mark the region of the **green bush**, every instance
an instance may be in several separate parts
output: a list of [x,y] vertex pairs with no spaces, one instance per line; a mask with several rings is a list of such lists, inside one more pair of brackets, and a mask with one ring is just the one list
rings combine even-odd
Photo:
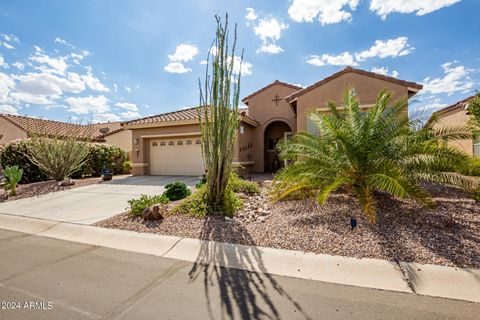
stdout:
[[230,177],[229,184],[229,186],[233,192],[239,193],[239,192],[251,195],[259,194],[260,193],[260,189],[257,183],[245,180],[239,177],[236,173],[232,173]]
[[129,206],[130,214],[135,215],[142,215],[144,210],[145,209],[155,204],[157,204],[161,203],[165,204],[169,202],[169,199],[163,195],[149,196],[145,195],[141,195],[141,197],[137,199],[133,199],[129,200],[128,201]]
[[88,176],[100,176],[101,172],[104,167],[108,168],[114,174],[123,174],[125,167],[125,163],[127,160],[127,153],[122,149],[118,147],[104,144],[89,144],[89,155],[87,156],[87,160],[85,164],[75,175]]
[[29,154],[29,140],[16,140],[4,146],[1,151],[0,156],[0,163],[3,168],[10,167],[17,165],[23,170],[23,174],[20,183],[30,183],[44,181],[48,179],[46,175],[34,164],[30,161],[27,155]]
[[185,183],[178,181],[176,182],[167,184],[165,187],[166,191],[162,195],[166,197],[170,200],[173,201],[179,200],[185,198],[190,195],[191,195],[191,191],[190,190],[186,185]]
[[[119,147],[102,144],[89,144],[88,147],[89,150],[86,162],[76,172],[72,174],[72,178],[80,178],[84,176],[100,176],[102,168],[106,167],[115,174],[121,174],[130,169],[130,165],[127,159],[127,153]],[[18,165],[24,172],[20,183],[29,183],[49,180],[48,177],[35,165],[29,159],[31,141],[26,139],[14,141],[4,146],[0,154],[0,163],[3,168],[10,166]]]
[[198,189],[202,187],[202,186],[206,184],[207,180],[207,179],[206,175],[202,175],[202,178],[201,176],[200,181],[194,186]]
[[[209,212],[206,199],[206,186],[204,185],[195,191],[191,195],[184,199],[172,209],[173,212],[201,218],[206,216]],[[227,216],[233,216],[236,211],[240,209],[243,205],[242,200],[230,189],[232,188],[227,188],[225,195],[225,203],[224,208],[222,213]]]
[[17,186],[22,177],[23,173],[23,169],[19,168],[18,164],[17,166],[7,167],[5,168],[4,172],[5,180],[6,178],[5,189],[7,191],[9,191],[11,196],[16,196],[16,192]]

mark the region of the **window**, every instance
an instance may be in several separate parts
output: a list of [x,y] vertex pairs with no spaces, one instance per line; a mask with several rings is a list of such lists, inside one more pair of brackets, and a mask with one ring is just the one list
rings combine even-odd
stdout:
[[177,145],[183,145],[183,141],[177,141]]
[[161,143],[160,141],[160,146],[165,146],[166,144],[165,140],[164,142],[163,140]]
[[156,141],[154,141],[153,143],[152,141],[152,146],[155,147],[158,145]]
[[307,117],[307,132],[309,132],[311,134],[319,136],[320,134],[320,132],[318,126],[318,121],[310,114],[308,114]]
[[186,143],[186,145],[191,145],[192,143],[192,141],[191,140],[187,140]]
[[243,129],[245,129],[243,125],[242,124],[239,128],[240,134],[242,134],[243,135],[245,130]]
[[480,134],[476,134],[474,139],[473,140],[473,155],[476,157],[480,157]]
[[195,143],[196,144],[198,145],[201,144],[201,140],[196,140]]
[[169,146],[173,146],[174,145],[174,141],[169,141]]

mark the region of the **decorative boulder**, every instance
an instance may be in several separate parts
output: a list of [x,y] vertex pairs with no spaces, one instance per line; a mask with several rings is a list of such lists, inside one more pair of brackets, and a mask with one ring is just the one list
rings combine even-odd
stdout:
[[74,185],[76,183],[72,180],[70,179],[66,179],[68,180],[65,180],[58,182],[58,185],[59,187],[70,186]]
[[164,205],[160,204],[155,204],[143,210],[143,216],[144,220],[160,220],[164,218],[163,214],[167,213],[167,209]]

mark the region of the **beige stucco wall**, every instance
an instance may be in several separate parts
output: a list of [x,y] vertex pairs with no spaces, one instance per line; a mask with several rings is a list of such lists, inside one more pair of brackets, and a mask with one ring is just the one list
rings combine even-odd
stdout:
[[0,146],[7,144],[11,141],[16,139],[27,138],[27,134],[24,130],[13,124],[9,121],[5,119],[0,117],[0,135],[3,135],[0,140]]
[[130,130],[123,130],[121,131],[120,131],[104,137],[105,141],[105,143],[119,147],[124,150],[131,156],[132,146],[132,131]]
[[408,91],[407,87],[383,80],[355,73],[346,73],[302,95],[297,98],[297,127],[298,131],[307,131],[307,117],[309,112],[316,111],[317,108],[324,108],[328,101],[334,101],[340,104],[343,100],[344,94],[348,87],[352,87],[356,89],[358,93],[360,104],[366,105],[375,103],[378,94],[381,90],[385,89],[389,90],[392,94],[393,101],[402,98],[408,98]]
[[[438,129],[444,126],[462,126],[467,125],[469,120],[469,116],[463,108],[456,108],[456,109],[449,111],[438,116],[438,121],[433,124],[431,128]],[[472,139],[466,139],[462,140],[449,141],[446,143],[450,146],[453,146],[463,151],[469,155],[473,155],[473,143]]]
[[[297,125],[295,115],[291,107],[283,98],[298,90],[279,83],[263,91],[249,99],[248,103],[250,116],[259,122],[260,126],[256,128],[252,134],[254,143],[253,148],[253,155],[255,163],[254,168],[254,172],[264,172],[264,133],[267,126],[274,121],[282,121],[288,124],[292,130],[292,132],[296,132]],[[276,94],[283,100],[278,102],[278,106],[273,100]]]

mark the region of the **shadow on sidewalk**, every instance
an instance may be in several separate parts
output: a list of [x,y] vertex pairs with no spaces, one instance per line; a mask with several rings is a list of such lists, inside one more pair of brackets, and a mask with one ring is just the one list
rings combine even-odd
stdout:
[[[215,242],[206,240],[212,240],[221,241],[237,232],[236,236],[245,238],[253,242],[246,230],[233,222],[228,224],[218,222],[223,217],[207,217],[204,221],[200,237],[203,241],[196,261],[189,273],[191,282],[199,278],[203,280],[208,311],[211,319],[215,319],[214,309],[212,305],[216,303],[216,289],[218,285],[221,310],[221,319],[282,319],[271,294],[280,295],[282,305],[286,303],[291,304],[295,311],[306,319],[311,319],[302,309],[300,305],[283,289],[271,275],[266,273],[266,269],[263,262],[261,253],[257,248]],[[244,271],[239,268],[253,269],[257,271]],[[225,268],[217,265],[228,265],[234,268]]]

